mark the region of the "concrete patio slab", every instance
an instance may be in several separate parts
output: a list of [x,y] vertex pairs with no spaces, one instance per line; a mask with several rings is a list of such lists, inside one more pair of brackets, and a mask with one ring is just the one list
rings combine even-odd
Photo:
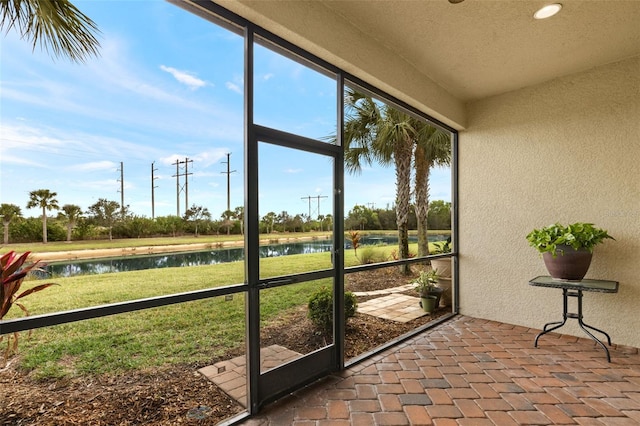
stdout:
[[405,323],[428,314],[419,306],[420,298],[397,293],[393,293],[388,295],[372,299],[358,304],[358,312],[378,317],[389,320]]

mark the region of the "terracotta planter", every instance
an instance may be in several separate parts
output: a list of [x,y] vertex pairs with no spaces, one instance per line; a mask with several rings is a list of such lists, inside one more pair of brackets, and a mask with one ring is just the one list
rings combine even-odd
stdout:
[[431,260],[431,267],[435,270],[437,269],[439,277],[449,278],[453,277],[452,276],[452,264],[453,258],[440,258]]
[[543,259],[550,275],[553,279],[560,280],[564,280],[579,281],[583,279],[589,268],[592,257],[592,253],[585,249],[576,250],[569,246],[561,245],[556,251],[556,257],[554,258],[551,253],[543,253]]
[[437,283],[438,287],[442,288],[443,292],[440,301],[440,307],[447,307],[452,305],[452,282],[451,278],[445,278],[441,277],[443,278],[439,278]]

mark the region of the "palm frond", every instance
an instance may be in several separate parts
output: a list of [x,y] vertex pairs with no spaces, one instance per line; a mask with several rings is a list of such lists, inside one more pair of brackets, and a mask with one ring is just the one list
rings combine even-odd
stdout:
[[96,24],[68,0],[0,0],[0,29],[6,32],[15,28],[23,39],[30,41],[34,50],[38,44],[44,50],[56,57],[66,56],[74,62],[84,62],[89,56],[98,56],[100,44],[95,35],[99,32]]

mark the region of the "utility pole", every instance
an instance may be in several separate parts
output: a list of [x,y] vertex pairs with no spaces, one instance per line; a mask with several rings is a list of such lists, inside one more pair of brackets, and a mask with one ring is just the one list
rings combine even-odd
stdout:
[[313,199],[317,199],[317,208],[316,212],[318,217],[320,213],[320,199],[323,198],[328,198],[327,196],[323,196],[317,195],[319,196],[313,196],[301,197],[302,200],[308,200],[309,206],[309,219],[311,219],[312,212],[311,209],[311,200]]
[[309,220],[311,217],[311,199],[315,197],[308,196],[306,197],[301,197],[302,201],[303,200],[307,199],[309,204],[308,214]]
[[154,176],[154,172],[158,170],[154,168],[154,163],[156,162],[152,162],[151,167],[151,199],[152,207],[152,221],[155,217],[155,199],[154,195],[156,186],[154,185],[154,181],[159,178],[155,177]]
[[120,178],[119,180],[120,184],[120,188],[119,192],[121,193],[121,204],[120,202],[121,208],[121,216],[124,217],[124,212],[125,208],[124,203],[124,177],[123,162],[120,162],[120,169],[119,167],[120,174]]
[[180,209],[179,205],[180,199],[179,195],[180,191],[180,186],[179,179],[180,175],[179,170],[179,160],[176,160],[176,162],[172,164],[176,165],[176,174],[173,176],[176,177],[176,208],[177,208],[176,212],[176,216],[180,217]]
[[[176,215],[180,218],[180,206],[179,208],[180,200],[180,193],[183,189],[185,192],[185,201],[186,207],[185,211],[188,210],[188,175],[193,174],[188,172],[188,163],[194,162],[186,157],[184,161],[177,160],[176,158],[176,162],[171,164],[176,166],[176,174],[171,177],[176,177]],[[185,176],[185,184],[183,188],[180,187],[180,176]],[[180,166],[184,165],[185,172],[180,174]]]
[[226,174],[227,176],[227,211],[230,211],[230,174],[236,172],[236,170],[231,171],[230,168],[230,157],[231,153],[226,153],[227,161],[223,161],[220,163],[225,164],[227,164],[227,171],[225,172],[221,172],[222,174]]
[[184,165],[185,163],[185,174],[184,172],[185,180],[185,188],[184,186],[185,192],[185,214],[189,208],[188,203],[188,175],[192,174],[193,173],[188,173],[188,164],[189,162],[193,163],[193,160],[189,160],[188,158],[185,158]]
[[319,195],[315,198],[317,198],[317,206],[318,204],[317,211],[317,216],[319,219],[320,213],[320,199],[323,198],[329,198],[326,196],[321,196]]

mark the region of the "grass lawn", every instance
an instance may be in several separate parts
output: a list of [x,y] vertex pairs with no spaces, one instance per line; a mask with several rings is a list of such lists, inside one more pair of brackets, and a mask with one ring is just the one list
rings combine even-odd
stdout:
[[[33,371],[34,376],[51,378],[71,375],[126,371],[174,363],[206,363],[231,350],[244,354],[245,322],[245,308],[244,293],[238,293],[230,300],[220,297],[39,329],[20,335],[21,366]],[[68,310],[188,291],[244,283],[244,262],[233,262],[206,266],[171,268],[61,278],[54,280],[58,285],[22,299],[32,315]],[[307,304],[310,296],[322,285],[331,285],[331,280],[324,280],[274,288],[261,292],[261,321],[265,324],[287,310]],[[263,277],[277,276],[318,269],[317,265],[329,265],[330,253],[316,253],[261,259],[261,273]],[[388,257],[396,245],[372,247],[373,251],[381,257]],[[345,266],[356,265],[360,263],[351,249],[345,252]],[[18,316],[21,310],[14,306],[6,318]],[[25,281],[23,289],[29,288],[36,281]],[[417,251],[414,243],[410,251]]]

